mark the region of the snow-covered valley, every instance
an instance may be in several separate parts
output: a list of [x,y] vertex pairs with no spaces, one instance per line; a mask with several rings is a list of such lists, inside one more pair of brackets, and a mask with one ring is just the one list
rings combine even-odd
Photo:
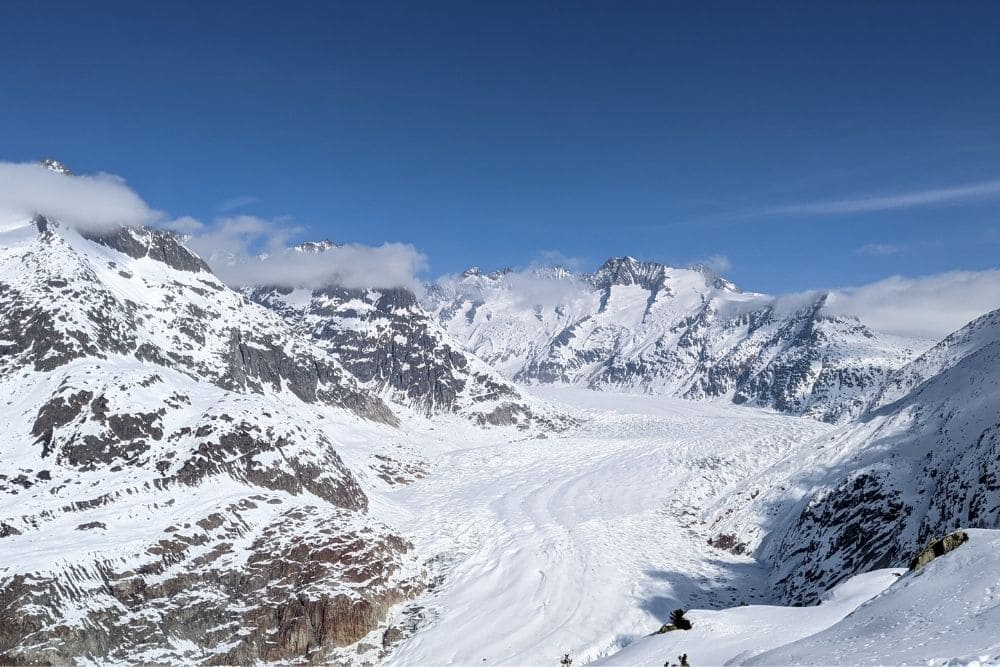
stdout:
[[388,495],[403,513],[396,524],[422,554],[434,558],[440,583],[415,603],[423,608],[424,624],[391,657],[392,664],[469,664],[552,665],[567,652],[579,663],[605,656],[658,628],[677,606],[715,608],[768,599],[762,572],[750,558],[711,548],[701,512],[734,485],[832,427],[819,422],[729,405],[566,388],[534,391],[582,421],[578,428],[546,438],[478,438],[470,442],[436,430],[426,434],[436,441],[428,477]]
[[[781,606],[762,562],[710,546],[713,518],[737,496],[741,483],[780,461],[801,456],[837,430],[819,422],[716,402],[709,403],[563,387],[535,388],[531,392],[579,419],[580,427],[549,438],[468,437],[439,427],[418,434],[429,457],[429,476],[385,495],[398,515],[388,520],[430,561],[433,586],[397,613],[411,620],[413,632],[387,660],[392,665],[555,665],[567,653],[575,664],[644,665],[659,667],[685,653],[692,664],[995,664],[1000,658],[1000,638],[994,629],[1000,616],[1000,531],[973,530],[971,545],[912,574],[904,568],[876,569],[831,586],[818,606]],[[687,609],[696,627],[689,632],[655,633],[677,607]]]

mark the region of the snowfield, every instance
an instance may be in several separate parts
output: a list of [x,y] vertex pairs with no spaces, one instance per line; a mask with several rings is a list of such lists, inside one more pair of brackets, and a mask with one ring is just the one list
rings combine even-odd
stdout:
[[752,560],[710,547],[700,512],[734,485],[832,427],[818,422],[720,403],[698,403],[679,399],[609,393],[562,387],[531,390],[582,421],[580,428],[545,438],[505,439],[479,430],[467,439],[453,428],[420,434],[435,442],[429,477],[390,493],[388,499],[400,512],[393,522],[435,566],[437,583],[407,611],[422,620],[416,632],[390,657],[390,665],[459,664],[555,665],[566,652],[579,664],[608,655],[657,629],[675,607],[721,607],[768,599],[763,573]]
[[[1000,663],[1000,531],[970,530],[971,541],[913,574],[903,569],[883,569],[854,576],[828,591],[818,606],[776,607],[763,565],[708,545],[710,521],[721,499],[758,471],[825,441],[834,428],[818,422],[717,402],[708,403],[562,387],[535,388],[531,392],[580,420],[580,428],[547,438],[512,439],[446,424],[412,435],[427,442],[430,476],[384,495],[379,515],[414,542],[419,553],[431,559],[432,581],[429,591],[396,613],[412,621],[413,633],[387,660],[392,665],[557,665],[564,653],[580,664],[661,666],[686,652],[692,665],[789,664],[818,665],[867,664],[983,665]],[[653,634],[681,606],[695,625],[692,630]]]
[[692,664],[805,665],[995,665],[1000,663],[1000,530],[968,530],[971,541],[918,571],[882,570],[856,576],[835,588],[820,605],[809,607],[779,607],[753,606],[715,611],[696,611],[688,614],[694,624],[692,630],[653,636],[640,640],[601,664],[659,666],[685,652]]
[[[668,659],[677,664],[679,655],[687,653],[689,662],[705,665],[744,664],[755,662],[754,658],[769,651],[823,631],[837,623],[860,606],[890,586],[905,571],[888,569],[856,576],[834,588],[820,605],[809,607],[791,607],[752,605],[714,611],[710,610],[691,611],[685,615],[692,621],[692,629],[655,635],[639,640],[600,664],[605,665],[653,665],[661,667]],[[800,657],[800,663],[818,664],[807,655]],[[838,661],[823,661],[819,664],[850,664]],[[762,664],[783,664],[766,661]]]

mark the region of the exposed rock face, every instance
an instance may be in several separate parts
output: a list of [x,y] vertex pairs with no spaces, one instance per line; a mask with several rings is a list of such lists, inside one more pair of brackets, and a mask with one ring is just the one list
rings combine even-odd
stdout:
[[[861,419],[812,444],[747,484],[746,492],[727,501],[729,506],[718,510],[717,531],[738,533],[739,539],[756,546],[756,557],[772,564],[773,586],[786,602],[809,603],[838,582],[858,573],[884,567],[904,567],[933,536],[947,535],[960,528],[1000,528],[1000,374],[1000,311],[994,311],[967,325],[893,375]],[[941,546],[955,542],[951,536]]]
[[836,423],[862,414],[873,391],[877,391],[892,372],[913,357],[919,344],[876,334],[855,319],[827,314],[825,293],[793,305],[761,294],[746,294],[704,267],[685,269],[627,258],[612,258],[593,274],[577,275],[560,268],[526,274],[468,272],[456,279],[428,287],[425,304],[454,337],[515,381],[583,384],[593,388],[627,389],[699,399],[724,397],[740,404],[770,408]]
[[[483,425],[527,427],[531,424],[556,425],[559,419],[542,414],[542,410],[525,399],[511,383],[467,351],[434,321],[408,289],[348,289],[336,287],[314,290],[260,287],[246,290],[251,299],[276,311],[299,332],[311,338],[354,376],[364,387],[389,399],[429,414],[455,412]],[[314,252],[323,252],[322,244],[312,244]]]
[[957,548],[969,540],[968,534],[963,531],[956,531],[950,534],[934,540],[914,557],[909,566],[909,570],[916,570],[920,569],[933,560],[946,554]]
[[210,268],[202,259],[183,246],[179,238],[172,232],[148,228],[138,229],[131,227],[120,227],[111,231],[100,233],[87,233],[85,237],[136,259],[146,257],[163,263],[172,268],[182,271],[211,273]]
[[44,159],[40,161],[41,165],[54,172],[66,175],[71,175],[72,171],[62,163],[60,161],[53,159]]
[[[222,285],[175,236],[129,228],[89,239],[41,217],[18,231],[14,241],[0,248],[0,393],[5,421],[0,443],[0,662],[18,664],[93,662],[233,664],[272,661],[303,663],[336,660],[363,636],[378,629],[391,606],[419,592],[424,575],[409,544],[369,513],[369,494],[391,483],[405,483],[423,472],[418,464],[399,459],[388,443],[399,439],[396,415],[336,360],[276,315]],[[342,458],[343,440],[367,443],[365,453]]]
[[[6,664],[66,663],[81,658],[135,662],[194,662],[212,664],[246,664],[263,661],[324,662],[331,650],[357,642],[380,623],[391,606],[419,592],[421,583],[403,575],[400,557],[410,549],[409,544],[384,530],[361,525],[346,514],[304,505],[285,512],[247,534],[258,504],[269,502],[263,497],[249,498],[208,515],[197,522],[168,527],[161,539],[127,563],[109,559],[73,567],[68,588],[65,576],[17,575],[0,590],[0,659]],[[84,622],[54,613],[50,607],[75,609]]]

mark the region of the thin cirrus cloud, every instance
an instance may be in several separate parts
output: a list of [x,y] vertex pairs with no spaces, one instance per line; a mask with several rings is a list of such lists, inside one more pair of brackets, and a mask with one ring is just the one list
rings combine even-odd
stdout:
[[867,194],[841,198],[786,204],[768,205],[731,210],[703,216],[673,221],[659,225],[661,229],[692,227],[740,225],[765,218],[779,216],[829,216],[883,212],[935,206],[953,206],[1000,198],[1000,179],[995,179],[939,188],[933,188],[886,194]]
[[776,206],[761,210],[757,214],[818,215],[829,215],[876,212],[916,208],[926,206],[957,204],[1000,197],[1000,179],[996,179],[942,188],[936,188],[882,195],[870,195],[832,200]]

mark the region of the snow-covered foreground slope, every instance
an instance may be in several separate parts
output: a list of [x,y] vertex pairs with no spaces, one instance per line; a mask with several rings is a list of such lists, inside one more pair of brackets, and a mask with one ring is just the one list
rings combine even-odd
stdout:
[[[654,634],[638,640],[612,656],[596,663],[601,665],[662,667],[667,662],[678,664],[680,655],[686,654],[690,663],[700,665],[739,665],[751,663],[760,655],[821,632],[840,622],[864,603],[876,596],[896,581],[903,571],[888,569],[859,575],[833,589],[820,605],[807,607],[784,607],[768,605],[749,605],[717,610],[690,610],[685,615],[692,623],[691,630]],[[852,661],[811,661],[807,655],[799,664],[852,664]],[[778,660],[775,664],[794,664]]]
[[450,333],[489,363],[517,381],[532,383],[567,383],[599,389],[637,391],[696,399],[717,398],[838,423],[860,414],[890,373],[931,343],[898,338],[873,331],[856,319],[828,313],[825,293],[781,299],[761,294],[745,293],[703,267],[687,269],[625,257],[609,259],[596,273],[579,275],[560,269],[524,273],[468,271],[460,277],[442,280],[429,287],[424,301]]
[[750,664],[922,664],[939,665],[1000,664],[1000,530],[968,530],[970,541],[954,551],[934,560],[919,571],[904,575],[881,595],[829,629],[758,657]]
[[723,606],[768,598],[763,573],[751,559],[711,548],[700,511],[739,482],[830,427],[821,423],[736,406],[576,389],[534,389],[583,423],[579,429],[541,439],[482,438],[469,442],[450,433],[426,432],[431,472],[426,478],[389,494],[400,513],[394,523],[432,564],[430,592],[417,599],[419,628],[389,660],[396,665],[476,664],[552,665],[567,651],[580,662],[609,653],[658,627],[676,606]]
[[796,607],[750,606],[719,610],[696,610],[688,612],[694,628],[643,638],[600,664],[659,667],[668,661],[676,665],[678,656],[685,653],[693,665],[1000,665],[1000,530],[969,530],[970,541],[917,571],[881,570],[856,576],[834,588],[818,606]]

